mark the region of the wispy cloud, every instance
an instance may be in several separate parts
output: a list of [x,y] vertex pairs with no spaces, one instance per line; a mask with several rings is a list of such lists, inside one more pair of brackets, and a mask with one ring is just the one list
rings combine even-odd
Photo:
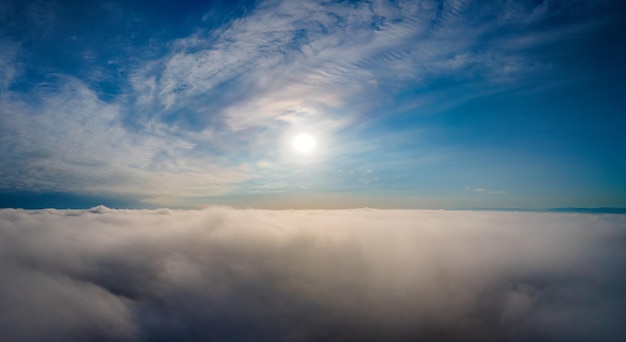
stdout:
[[0,120],[0,130],[2,134],[0,151],[4,156],[3,166],[0,170],[0,188],[15,188],[30,191],[54,191],[58,189],[82,192],[134,193],[146,196],[151,202],[163,196],[180,198],[223,193],[230,191],[230,186],[250,178],[244,166],[231,165],[227,168],[193,157],[194,142],[174,134],[169,129],[157,126],[142,132],[132,132],[122,128],[119,105],[103,102],[79,80],[67,78],[59,91],[40,91],[38,104],[28,104],[18,96],[7,99]]
[[[238,130],[253,126],[271,126],[273,120],[292,118],[328,120],[334,116],[333,111],[341,110],[344,118],[362,115],[363,109],[380,108],[385,105],[384,95],[391,90],[402,91],[440,77],[474,80],[482,85],[503,86],[498,80],[514,81],[539,65],[494,46],[477,50],[476,45],[486,46],[483,35],[508,25],[498,17],[506,14],[509,21],[521,20],[526,13],[509,12],[498,7],[481,9],[498,18],[479,24],[469,20],[469,15],[478,10],[468,4],[452,5],[448,2],[440,9],[420,3],[360,3],[350,6],[342,3],[277,1],[262,3],[249,15],[233,21],[228,26],[206,31],[201,29],[191,37],[180,39],[171,44],[171,54],[137,73],[132,79],[141,104],[148,104],[162,112],[187,109],[190,115],[203,118],[219,116],[230,129]],[[201,108],[200,98],[209,99],[208,108]]]
[[467,191],[474,192],[482,194],[499,195],[504,195],[509,194],[509,192],[501,190],[490,190],[485,188],[479,187],[471,188],[473,187],[465,187],[466,192]]

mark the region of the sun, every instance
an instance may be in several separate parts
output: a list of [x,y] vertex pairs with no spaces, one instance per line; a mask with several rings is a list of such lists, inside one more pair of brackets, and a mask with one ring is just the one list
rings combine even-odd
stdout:
[[293,139],[292,144],[292,148],[296,151],[300,153],[308,153],[310,152],[314,149],[315,145],[315,140],[311,135],[304,133],[300,134],[299,134]]

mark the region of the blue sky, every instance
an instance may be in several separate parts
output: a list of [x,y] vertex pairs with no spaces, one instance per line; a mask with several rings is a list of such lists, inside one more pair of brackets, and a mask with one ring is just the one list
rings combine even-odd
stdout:
[[[197,207],[220,204],[242,207],[309,208],[379,207],[384,208],[467,208],[626,207],[626,114],[626,50],[625,5],[619,1],[227,1],[1,1],[0,7],[0,207],[89,207],[100,204],[116,207]],[[290,147],[293,137],[305,131],[317,142],[312,153],[299,154]]]

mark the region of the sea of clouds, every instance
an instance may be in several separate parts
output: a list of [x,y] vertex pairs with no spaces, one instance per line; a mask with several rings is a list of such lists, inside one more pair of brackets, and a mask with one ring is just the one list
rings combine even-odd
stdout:
[[99,207],[88,210],[0,210],[0,341],[138,340],[155,341],[193,340],[202,341],[406,341],[424,340],[543,341],[561,340],[574,341],[626,340],[626,215],[448,211],[376,210],[330,210],[283,211],[212,208],[201,210],[117,210]]

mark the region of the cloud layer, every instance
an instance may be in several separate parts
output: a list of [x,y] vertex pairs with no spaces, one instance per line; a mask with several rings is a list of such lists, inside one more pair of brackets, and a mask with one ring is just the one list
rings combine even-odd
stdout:
[[344,341],[390,340],[622,340],[626,338],[622,325],[626,310],[626,296],[623,292],[625,263],[626,216],[616,215],[370,210],[314,211],[277,211],[216,208],[194,211],[148,210],[113,210],[101,206],[90,210],[51,210],[29,211],[8,209],[0,210],[0,335],[9,340],[211,340],[302,341],[321,340]]

